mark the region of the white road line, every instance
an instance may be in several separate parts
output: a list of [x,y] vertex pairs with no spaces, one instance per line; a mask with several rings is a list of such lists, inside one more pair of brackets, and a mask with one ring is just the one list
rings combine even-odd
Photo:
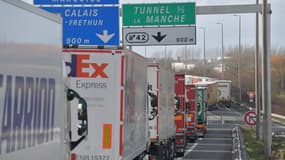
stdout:
[[[185,155],[186,155],[193,151],[198,144],[199,143],[194,143],[192,147],[191,145],[191,148],[187,150],[184,154]],[[182,160],[184,158],[182,157],[183,158],[180,157],[175,159],[178,160]]]
[[231,111],[232,111],[232,110],[226,107],[225,108],[226,110]]
[[232,151],[218,150],[196,150],[192,152],[204,152],[217,153],[232,153]]
[[186,155],[194,150],[195,148],[198,144],[199,143],[194,143],[193,147],[192,145],[191,148],[186,151]]
[[203,143],[205,144],[202,143],[198,145],[201,146],[232,146],[232,144],[211,144]]

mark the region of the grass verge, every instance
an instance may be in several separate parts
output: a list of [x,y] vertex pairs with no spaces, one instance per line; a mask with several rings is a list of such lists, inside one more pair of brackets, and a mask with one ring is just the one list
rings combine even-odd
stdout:
[[[263,141],[257,141],[256,138],[255,132],[255,128],[245,127],[241,127],[244,138],[244,144],[246,145],[246,149],[248,156],[250,160],[260,160],[264,159],[264,145]],[[284,160],[285,158],[285,137],[272,137],[272,156],[271,160]]]

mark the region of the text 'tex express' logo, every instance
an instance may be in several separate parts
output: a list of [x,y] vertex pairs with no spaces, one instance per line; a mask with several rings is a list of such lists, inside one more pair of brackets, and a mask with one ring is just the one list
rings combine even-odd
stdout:
[[108,78],[108,76],[104,71],[108,65],[107,63],[103,63],[99,64],[99,63],[90,62],[90,55],[72,55],[71,58],[71,62],[66,62],[66,66],[70,67],[71,70],[69,74],[68,75],[69,77],[88,78],[97,78],[99,77],[104,78]]

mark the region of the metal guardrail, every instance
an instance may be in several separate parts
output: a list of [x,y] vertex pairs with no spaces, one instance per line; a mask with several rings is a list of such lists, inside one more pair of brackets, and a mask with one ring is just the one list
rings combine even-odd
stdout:
[[240,142],[238,130],[238,127],[234,127],[232,130],[233,143],[233,147],[232,151],[233,155],[233,160],[242,160],[241,157]]
[[285,120],[285,116],[280,115],[272,113],[272,117],[276,118],[283,119]]
[[236,160],[248,160],[248,158],[246,150],[246,145],[245,147],[243,136],[241,132],[240,126],[237,126],[232,129],[233,143],[233,149],[232,154],[233,152],[233,158],[231,159]]

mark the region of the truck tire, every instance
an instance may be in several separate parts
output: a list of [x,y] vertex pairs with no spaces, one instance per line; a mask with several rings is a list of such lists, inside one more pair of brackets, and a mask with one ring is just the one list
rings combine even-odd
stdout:
[[177,153],[177,157],[184,157],[184,152],[177,152],[176,155]]
[[161,143],[158,147],[158,151],[157,154],[158,152],[157,156],[157,160],[165,160],[165,152],[164,145]]
[[170,148],[170,142],[169,140],[165,146],[164,145],[165,151],[165,158],[168,160],[170,160],[170,153],[171,155]]
[[170,142],[169,145],[169,158],[170,160],[174,160],[176,152],[175,145],[175,140],[171,139],[168,141]]
[[135,160],[143,160],[145,156],[145,153],[143,153],[141,154],[134,159]]

